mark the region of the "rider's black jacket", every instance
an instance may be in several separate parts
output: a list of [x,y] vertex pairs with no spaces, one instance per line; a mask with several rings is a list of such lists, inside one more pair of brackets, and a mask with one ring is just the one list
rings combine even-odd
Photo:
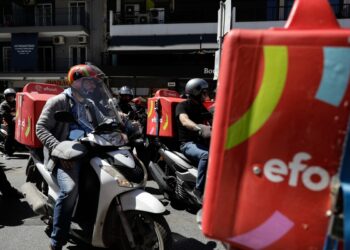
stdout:
[[12,115],[15,113],[16,109],[16,102],[9,102],[6,100],[4,100],[0,105],[0,114],[1,116],[5,121],[8,125],[9,126],[14,126],[13,118],[16,116]]

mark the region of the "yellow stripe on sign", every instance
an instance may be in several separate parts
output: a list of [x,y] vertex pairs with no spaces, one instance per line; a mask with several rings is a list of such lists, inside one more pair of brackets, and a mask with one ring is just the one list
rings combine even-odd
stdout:
[[148,113],[148,117],[150,117],[152,115],[154,107],[154,101],[150,101],[150,107]]
[[168,115],[167,113],[166,115],[165,119],[166,117],[165,122],[162,128],[164,129],[162,130],[166,130],[168,126],[169,122]]
[[31,127],[31,120],[29,116],[28,118],[28,123],[25,133],[25,137],[28,137],[29,133],[30,135]]
[[227,136],[225,148],[228,150],[245,141],[259,130],[266,122],[272,114],[282,95],[286,80],[288,64],[288,50],[286,46],[264,46],[263,50],[264,54],[264,64],[265,64],[262,82],[260,89],[254,101],[248,111],[236,122],[230,125],[227,132]]

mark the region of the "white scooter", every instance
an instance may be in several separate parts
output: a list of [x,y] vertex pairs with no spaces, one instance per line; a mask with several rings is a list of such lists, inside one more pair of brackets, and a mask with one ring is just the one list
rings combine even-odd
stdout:
[[[142,162],[134,155],[127,144],[127,139],[125,135],[117,130],[114,122],[100,124],[91,133],[82,135],[77,141],[86,147],[88,152],[84,158],[79,185],[79,196],[73,214],[71,229],[71,235],[95,247],[118,249],[171,249],[172,241],[171,231],[163,215],[165,208],[159,200],[144,190],[147,179],[147,172]],[[43,163],[42,150],[33,149],[29,152],[31,156],[27,166],[27,181],[22,187],[22,191],[27,201],[35,212],[49,219],[49,225],[52,221],[53,209],[59,190],[55,177],[46,169]],[[75,118],[69,117],[70,113],[62,111],[55,115],[56,120],[67,122]]]

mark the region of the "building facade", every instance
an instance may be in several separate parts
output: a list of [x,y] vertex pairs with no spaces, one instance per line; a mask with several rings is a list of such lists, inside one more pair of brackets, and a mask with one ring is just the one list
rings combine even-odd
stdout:
[[108,0],[109,31],[108,48],[104,70],[110,77],[110,83],[117,86],[128,85],[136,89],[136,94],[151,94],[156,88],[171,88],[181,92],[185,83],[192,77],[202,77],[214,85],[213,77],[214,55],[217,48],[217,16],[219,5],[219,0]]
[[[151,95],[157,88],[170,88],[182,92],[187,81],[195,76],[208,80],[211,89],[215,89],[216,81],[214,80],[215,54],[219,48],[218,19],[220,0],[13,0],[1,0],[0,5],[1,16],[0,21],[0,92],[7,87],[21,88],[30,81],[43,82],[64,85],[67,72],[70,66],[88,61],[100,67],[109,77],[109,84],[112,88],[127,85],[135,89],[137,95]],[[256,29],[274,27],[283,27],[293,4],[293,0],[232,0],[233,15],[230,20],[232,28]],[[338,19],[343,27],[350,27],[350,0],[329,0]]]
[[66,84],[65,79],[70,66],[88,61],[97,64],[101,64],[102,52],[106,50],[106,44],[105,40],[106,28],[105,16],[106,10],[106,1],[94,0],[75,1],[65,0],[27,0],[9,1],[5,0],[0,2],[0,10],[2,14],[0,21],[0,54],[2,59],[0,62],[0,91],[7,87],[12,87],[19,89],[29,82],[45,82],[62,85]]
[[[151,94],[152,90],[163,87],[172,88],[182,93],[186,82],[191,78],[200,77],[205,79],[210,83],[210,88],[214,89],[217,81],[214,81],[215,53],[218,49],[219,40],[218,33],[218,12],[220,5],[220,0],[108,0],[107,7],[109,22],[107,51],[104,63],[104,69],[109,76],[111,84],[117,86],[128,85],[136,89],[136,94]],[[283,27],[294,1],[290,0],[232,0],[232,28],[257,29],[275,27]],[[343,27],[350,27],[349,18],[350,17],[348,0],[329,0],[338,19]]]

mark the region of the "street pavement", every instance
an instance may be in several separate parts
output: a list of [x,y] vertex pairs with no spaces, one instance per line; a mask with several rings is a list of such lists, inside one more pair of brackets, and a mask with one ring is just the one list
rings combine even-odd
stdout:
[[[41,220],[39,215],[34,214],[24,199],[18,201],[6,202],[0,196],[0,250],[48,250],[49,237],[43,232],[46,226]],[[210,250],[214,249],[221,250],[225,249],[221,243],[205,237],[196,224],[196,215],[182,208],[174,206],[165,200],[163,196],[159,194],[158,186],[153,181],[149,181],[146,190],[154,195],[166,205],[167,211],[165,217],[171,229],[174,241],[173,250]],[[6,160],[0,155],[0,166],[4,169],[8,179],[14,187],[20,190],[21,185],[25,182],[25,167],[28,157],[28,153],[16,153],[13,158]],[[99,248],[89,248],[81,244],[73,243],[68,243],[64,249],[75,250],[97,249]]]

